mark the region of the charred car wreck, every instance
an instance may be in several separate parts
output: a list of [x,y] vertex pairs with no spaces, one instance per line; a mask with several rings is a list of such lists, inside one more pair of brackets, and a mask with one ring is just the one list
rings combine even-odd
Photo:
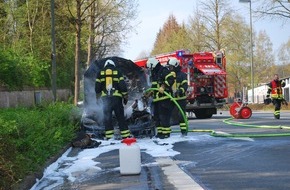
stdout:
[[[126,119],[131,134],[138,138],[146,137],[150,137],[154,136],[154,126],[148,102],[143,96],[144,89],[148,88],[148,81],[145,74],[143,69],[130,60],[119,57],[109,57],[94,61],[86,71],[84,74],[84,93],[83,112],[81,122],[81,130],[91,137],[98,139],[103,139],[105,132],[105,128],[103,124],[103,107],[101,99],[96,95],[95,90],[95,81],[100,70],[103,67],[106,60],[109,59],[113,60],[118,68],[124,73],[124,77],[128,88],[129,100],[126,106],[124,106],[124,110]],[[115,139],[120,138],[117,121],[113,118],[115,125]]]

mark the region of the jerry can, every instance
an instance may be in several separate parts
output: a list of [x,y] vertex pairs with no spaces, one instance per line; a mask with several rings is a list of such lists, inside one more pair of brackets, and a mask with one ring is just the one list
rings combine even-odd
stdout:
[[123,140],[122,139],[122,144],[119,150],[120,171],[120,173],[123,175],[133,175],[140,174],[141,170],[141,157],[140,148],[136,143],[136,139],[134,138],[127,138]]

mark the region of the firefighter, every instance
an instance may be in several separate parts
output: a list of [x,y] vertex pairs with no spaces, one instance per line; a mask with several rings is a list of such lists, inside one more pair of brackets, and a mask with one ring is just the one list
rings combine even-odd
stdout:
[[[179,62],[178,59],[174,58],[170,58],[168,61],[168,64],[170,68],[170,70],[175,72],[176,76],[176,90],[174,93],[174,98],[177,102],[181,108],[184,113],[186,112],[186,106],[187,102],[186,97],[186,92],[188,87],[187,74],[181,71],[181,67]],[[179,123],[182,136],[186,136],[187,134],[187,129],[186,122],[180,112],[177,113],[179,114],[178,117]]]
[[163,67],[160,63],[156,58],[149,58],[147,61],[146,66],[151,72],[152,88],[159,88],[158,92],[154,92],[153,97],[153,111],[154,119],[156,123],[157,130],[157,134],[156,137],[162,139],[170,137],[171,130],[170,125],[170,119],[172,111],[174,107],[173,103],[168,96],[165,95],[164,91],[172,95],[173,91],[172,92],[172,87],[174,83],[175,79],[175,76],[171,73],[167,67]]
[[[146,68],[147,68],[149,72],[148,72],[150,76],[151,88],[159,88],[158,79],[158,72],[162,66],[161,65],[157,59],[153,58],[149,58],[146,63]],[[154,122],[157,129],[157,136],[160,136],[162,133],[162,129],[160,125],[159,115],[158,106],[159,101],[156,101],[156,96],[157,92],[155,91],[150,91],[150,92],[145,94],[146,99],[147,98],[151,96],[153,97],[152,107],[153,117]]]
[[112,60],[108,59],[105,63],[103,68],[98,75],[96,81],[95,90],[97,94],[101,93],[100,94],[103,104],[104,121],[105,129],[105,139],[110,139],[114,137],[114,127],[112,121],[112,112],[114,112],[120,128],[120,132],[123,139],[131,136],[129,131],[128,126],[125,120],[124,112],[124,108],[123,104],[126,105],[128,101],[128,93],[126,84],[124,80],[123,74],[117,69],[115,64]]
[[267,98],[270,98],[270,96],[275,107],[274,114],[274,118],[276,119],[280,119],[280,112],[281,104],[284,99],[282,89],[282,87],[285,87],[285,81],[283,80],[279,80],[279,77],[277,73],[276,75],[275,73],[274,78],[268,85]]

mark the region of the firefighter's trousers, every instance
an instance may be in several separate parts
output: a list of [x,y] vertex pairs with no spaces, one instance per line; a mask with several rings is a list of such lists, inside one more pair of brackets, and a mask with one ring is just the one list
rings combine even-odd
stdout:
[[105,127],[105,135],[108,140],[114,136],[114,126],[112,122],[112,115],[114,111],[120,130],[120,131],[122,138],[124,138],[130,136],[130,131],[128,130],[128,126],[125,120],[124,111],[124,107],[122,102],[122,98],[117,96],[106,96],[102,98],[103,102],[104,123]]
[[280,119],[280,112],[282,100],[280,99],[273,99],[272,101],[274,106],[275,106],[274,114],[274,118],[279,119]]
[[[178,117],[180,128],[182,134],[185,135],[187,134],[186,122],[183,117],[182,112],[181,114],[178,108]],[[187,105],[186,99],[182,99],[184,100],[177,100],[177,102],[181,108],[185,115],[186,109],[186,103]]]
[[158,102],[154,102],[152,103],[153,119],[155,123],[155,126],[160,126],[159,112],[159,108],[158,103],[160,102],[156,101]]
[[159,110],[159,114],[160,126],[159,128],[161,128],[162,134],[164,137],[169,137],[171,132],[170,124],[170,120],[173,108],[174,108],[174,103],[169,99],[164,99],[166,100],[159,101],[158,106]]

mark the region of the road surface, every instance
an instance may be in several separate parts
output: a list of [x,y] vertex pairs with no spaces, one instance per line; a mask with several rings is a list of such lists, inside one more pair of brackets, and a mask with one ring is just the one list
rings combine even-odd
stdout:
[[[205,120],[193,118],[189,118],[189,133],[187,137],[181,137],[178,132],[173,133],[170,139],[161,140],[147,139],[137,139],[141,152],[141,173],[137,175],[121,175],[119,165],[118,143],[105,144],[103,141],[100,147],[93,149],[69,149],[63,157],[46,170],[43,177],[34,185],[33,190],[48,189],[68,189],[91,190],[102,189],[111,190],[116,189],[137,190],[173,190],[178,189],[185,190],[202,189],[211,190],[254,189],[265,190],[269,189],[290,190],[290,139],[289,134],[290,112],[281,111],[281,120],[275,120],[271,112],[254,112],[251,118],[246,120],[240,119],[232,119],[227,112],[221,112],[210,119]],[[173,126],[172,130],[178,130],[178,126]]]

